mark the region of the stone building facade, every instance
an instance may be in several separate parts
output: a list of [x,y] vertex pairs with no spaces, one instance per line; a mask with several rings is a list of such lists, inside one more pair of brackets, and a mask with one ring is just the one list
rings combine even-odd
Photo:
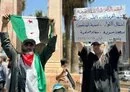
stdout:
[[57,41],[55,54],[54,52],[53,56],[49,61],[49,63],[47,63],[46,68],[46,72],[50,72],[54,73],[59,71],[57,71],[59,67],[60,68],[61,68],[60,63],[61,58],[62,60],[62,30],[61,32],[62,28],[62,0],[48,0],[48,14],[49,18],[53,18],[55,20],[55,24],[57,36]]

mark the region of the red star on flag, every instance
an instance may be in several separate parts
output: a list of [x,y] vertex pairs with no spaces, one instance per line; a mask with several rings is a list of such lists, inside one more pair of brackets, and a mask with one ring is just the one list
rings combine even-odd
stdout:
[[29,19],[28,22],[30,23],[34,22],[33,21]]
[[35,33],[33,32],[29,33],[31,34]]

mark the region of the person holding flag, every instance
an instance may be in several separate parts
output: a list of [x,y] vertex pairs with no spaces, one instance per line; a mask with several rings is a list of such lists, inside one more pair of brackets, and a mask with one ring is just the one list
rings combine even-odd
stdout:
[[[13,46],[10,41],[9,36],[7,32],[7,25],[9,21],[13,16],[7,15],[6,15],[2,17],[2,26],[0,34],[1,41],[2,47],[10,60],[11,66],[11,75],[9,92],[46,92],[46,83],[45,70],[44,72],[45,65],[47,61],[52,55],[55,50],[55,48],[57,36],[55,32],[54,23],[55,22],[51,20],[50,24],[53,30],[52,34],[53,34],[49,39],[47,44],[41,52],[42,53],[37,53],[35,52],[35,48],[38,42],[35,41],[37,40],[28,37],[22,34],[18,34],[19,31],[21,31],[24,33],[20,28],[20,30],[16,32],[16,34],[21,41],[22,41],[21,52],[22,53],[18,53]],[[30,20],[27,22],[31,23],[35,23],[35,21]],[[15,23],[22,24],[18,19]],[[13,23],[12,25],[15,31],[16,27],[15,28]],[[30,31],[29,30],[30,34],[34,34],[34,33]],[[34,24],[32,29],[36,27]],[[23,39],[22,40],[19,38],[23,37]],[[22,28],[23,28],[23,26],[19,26]],[[45,34],[41,34],[39,35],[43,35]],[[44,41],[42,40],[41,40],[42,42]],[[12,23],[12,20],[11,21]]]

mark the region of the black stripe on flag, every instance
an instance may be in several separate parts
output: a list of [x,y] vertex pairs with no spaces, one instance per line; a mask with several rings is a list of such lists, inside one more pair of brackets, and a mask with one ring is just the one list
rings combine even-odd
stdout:
[[49,19],[47,18],[37,18],[38,22],[39,32],[40,38],[39,38],[41,42],[46,43],[47,43],[48,39],[49,25]]

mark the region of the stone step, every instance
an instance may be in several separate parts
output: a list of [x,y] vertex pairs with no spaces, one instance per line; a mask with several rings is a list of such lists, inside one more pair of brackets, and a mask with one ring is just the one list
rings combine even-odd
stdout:
[[61,67],[60,63],[56,62],[50,62],[46,64],[45,67],[48,68],[60,68]]
[[45,67],[45,72],[48,73],[57,73],[57,74],[62,71],[62,68],[60,66],[59,68],[55,67],[47,67],[46,69]]

